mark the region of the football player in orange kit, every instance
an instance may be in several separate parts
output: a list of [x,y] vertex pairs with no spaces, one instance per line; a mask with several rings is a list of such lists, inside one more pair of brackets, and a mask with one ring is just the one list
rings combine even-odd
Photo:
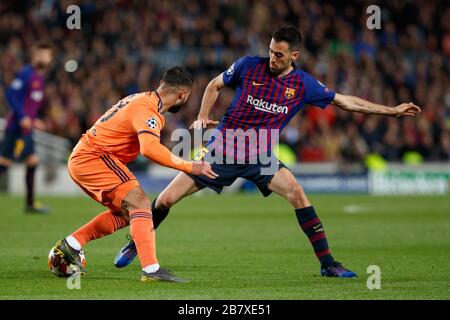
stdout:
[[212,178],[217,176],[206,162],[189,162],[175,156],[164,146],[160,143],[160,133],[165,121],[163,115],[166,111],[177,112],[189,97],[193,81],[192,77],[184,68],[177,66],[166,70],[157,91],[134,94],[121,100],[113,106],[83,135],[71,154],[68,164],[69,174],[85,193],[108,208],[69,236],[57,242],[53,249],[64,262],[78,265],[81,272],[85,274],[85,267],[81,257],[83,246],[90,241],[110,234],[129,225],[132,238],[135,242],[142,268],[142,281],[158,280],[180,282],[184,281],[159,266],[156,255],[155,240],[151,209],[151,202],[140,186],[135,177],[125,165],[135,159],[140,153],[158,164],[196,175],[202,175]]

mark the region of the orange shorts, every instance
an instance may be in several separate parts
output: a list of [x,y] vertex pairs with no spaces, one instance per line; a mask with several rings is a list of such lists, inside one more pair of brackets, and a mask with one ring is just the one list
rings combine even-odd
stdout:
[[68,170],[70,175],[74,182],[78,184],[82,190],[92,198],[113,211],[117,211],[121,209],[122,202],[126,195],[135,187],[139,185],[138,181],[131,171],[114,156],[109,154],[98,155],[85,152],[75,151],[71,155],[68,164]]

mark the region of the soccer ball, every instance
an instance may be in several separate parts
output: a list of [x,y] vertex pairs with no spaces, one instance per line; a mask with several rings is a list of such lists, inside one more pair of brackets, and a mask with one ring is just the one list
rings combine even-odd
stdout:
[[[69,277],[79,272],[80,272],[79,267],[74,264],[69,264],[63,259],[59,253],[55,252],[54,248],[52,248],[49,253],[48,258],[48,264],[50,271],[54,274],[59,277]],[[83,251],[80,251],[79,255],[81,259],[83,267],[85,266],[85,257]]]

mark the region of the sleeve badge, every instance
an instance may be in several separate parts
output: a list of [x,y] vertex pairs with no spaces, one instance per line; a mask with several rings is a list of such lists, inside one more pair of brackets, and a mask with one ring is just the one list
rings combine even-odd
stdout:
[[149,119],[146,122],[146,123],[151,129],[155,129],[158,125],[156,118],[153,117]]

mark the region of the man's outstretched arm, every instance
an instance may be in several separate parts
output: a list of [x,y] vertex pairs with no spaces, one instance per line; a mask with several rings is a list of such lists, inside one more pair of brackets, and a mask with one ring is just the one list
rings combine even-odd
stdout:
[[393,116],[399,117],[400,116],[415,116],[421,112],[421,108],[417,106],[412,103],[403,103],[394,107],[387,106],[373,103],[368,101],[354,96],[344,95],[336,93],[335,97],[332,103],[336,106],[342,109],[347,111],[374,114]]
[[159,138],[151,134],[143,133],[138,135],[140,146],[140,150],[141,154],[160,165],[172,168],[195,175],[203,175],[214,180],[218,175],[212,171],[210,164],[202,161],[198,162],[186,161],[171,153],[169,149],[160,143]]
[[190,129],[195,128],[193,129],[198,129],[205,128],[209,126],[217,125],[219,121],[210,120],[209,115],[213,105],[216,101],[220,91],[225,85],[223,79],[223,74],[221,74],[212,80],[211,80],[206,88],[202,99],[201,106],[198,116],[197,120],[190,126]]

